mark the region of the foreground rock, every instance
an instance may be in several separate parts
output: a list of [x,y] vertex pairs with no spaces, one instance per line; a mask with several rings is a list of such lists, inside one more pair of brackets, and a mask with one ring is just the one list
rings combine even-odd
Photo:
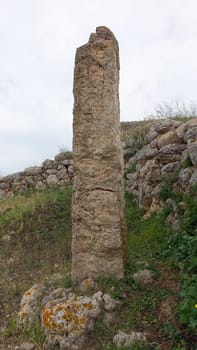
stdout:
[[136,332],[132,331],[128,334],[120,330],[119,330],[117,334],[115,335],[113,339],[113,343],[119,348],[125,347],[129,347],[136,343],[140,342],[144,342],[146,341],[146,337],[145,334],[138,332]]
[[50,301],[43,307],[42,314],[42,326],[44,329],[46,336],[45,344],[44,345],[44,349],[50,349],[56,345],[58,349],[73,350],[77,350],[82,348],[85,342],[85,338],[88,331],[92,330],[94,325],[94,320],[100,315],[101,311],[101,306],[98,300],[98,295],[96,294],[91,297],[77,297],[72,294],[66,299],[62,299]]
[[[41,319],[40,327],[44,330],[45,338],[43,349],[48,350],[53,350],[57,349],[64,350],[84,350],[88,348],[89,342],[89,335],[94,329],[95,321],[98,319],[104,323],[108,328],[114,322],[117,316],[116,314],[117,308],[121,305],[108,294],[103,294],[100,290],[91,296],[78,296],[73,293],[71,289],[58,288],[54,289],[50,286],[44,289],[42,285],[36,284],[23,295],[20,310],[18,314],[18,326],[22,329],[30,329],[36,319],[38,327]],[[24,350],[33,348],[34,344],[28,342],[21,345]]]
[[124,263],[126,255],[126,237],[124,215],[123,157],[122,147],[120,139],[119,100],[118,94],[119,78],[119,57],[118,44],[112,32],[105,27],[98,27],[95,33],[91,35],[88,43],[77,49],[75,63],[74,86],[74,119],[73,126],[74,136],[73,140],[74,170],[73,198],[72,209],[72,278],[74,282],[78,282],[88,277],[96,278],[100,275],[105,276],[114,276],[122,279],[124,272]]

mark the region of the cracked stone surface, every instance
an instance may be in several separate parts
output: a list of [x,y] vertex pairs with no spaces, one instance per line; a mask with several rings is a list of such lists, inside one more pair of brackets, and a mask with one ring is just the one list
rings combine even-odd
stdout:
[[72,243],[72,278],[75,283],[90,277],[94,279],[101,274],[106,277],[113,276],[119,278],[123,278],[124,264],[126,253],[126,233],[124,217],[123,155],[120,137],[119,104],[119,54],[118,43],[111,31],[105,27],[98,27],[95,33],[91,34],[88,43],[77,49],[75,61],[74,84],[74,115],[73,126],[74,136],[73,141],[74,163],[74,179],[73,192],[72,215],[73,238]]

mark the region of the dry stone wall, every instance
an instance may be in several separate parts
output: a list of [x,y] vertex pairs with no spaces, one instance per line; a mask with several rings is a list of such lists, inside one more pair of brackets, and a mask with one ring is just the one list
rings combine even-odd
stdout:
[[[122,122],[121,126],[125,167],[126,190],[136,195],[140,207],[144,209],[147,213],[155,212],[161,208],[163,204],[159,194],[163,183],[174,176],[175,180],[174,185],[174,189],[184,192],[190,191],[192,187],[197,185],[197,117],[186,122],[170,120],[159,120],[136,122]],[[29,168],[23,171],[0,178],[0,200],[22,192],[28,189],[35,189],[40,190],[56,186],[64,186],[72,183],[73,173],[73,160],[68,158],[65,152],[56,156],[54,160],[45,160],[42,165]]]
[[120,134],[119,93],[119,53],[118,44],[112,32],[105,27],[97,27],[96,32],[91,35],[88,43],[77,49],[75,63],[74,86],[74,111],[73,132],[74,177],[73,188],[72,219],[72,275],[73,281],[79,281],[87,277],[95,278],[101,275],[122,278],[124,273],[124,263],[126,252],[126,235],[124,215],[123,155]]
[[191,190],[191,188],[197,185],[197,117],[186,122],[169,119],[163,120],[149,121],[149,125],[141,123],[141,128],[134,129],[131,124],[127,126],[127,137],[124,146],[126,174],[126,186],[128,191],[136,195],[140,207],[144,209],[148,214],[157,211],[162,207],[163,203],[161,196],[161,190],[163,185],[169,185],[167,189],[176,192],[186,192]]
[[72,183],[73,173],[73,165],[72,154],[67,152],[62,152],[55,156],[54,160],[47,159],[43,162],[41,166],[34,166],[27,168],[23,171],[13,174],[6,176],[0,178],[0,200],[11,197],[14,195],[21,193],[29,189],[42,190],[53,187],[62,186],[68,185]]

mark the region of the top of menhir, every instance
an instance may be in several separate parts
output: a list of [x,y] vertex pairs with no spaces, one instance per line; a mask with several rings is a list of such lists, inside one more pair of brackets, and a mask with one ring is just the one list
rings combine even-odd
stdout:
[[98,26],[100,27],[96,27],[96,33],[91,33],[89,40],[87,44],[83,45],[76,50],[78,51],[82,49],[86,49],[91,46],[97,45],[101,45],[101,44],[105,46],[112,44],[116,53],[116,59],[118,68],[119,70],[119,47],[118,42],[115,36],[111,30],[105,26]]

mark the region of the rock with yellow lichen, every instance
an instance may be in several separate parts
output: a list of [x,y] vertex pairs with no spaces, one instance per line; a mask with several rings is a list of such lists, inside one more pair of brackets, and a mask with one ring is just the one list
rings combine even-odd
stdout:
[[44,347],[45,350],[53,349],[57,348],[63,350],[79,350],[83,349],[86,339],[87,333],[93,329],[95,319],[100,315],[102,308],[98,294],[98,292],[91,297],[84,296],[76,297],[75,294],[71,294],[66,298],[59,299],[51,301],[44,305],[41,315],[42,322],[42,326],[45,332],[46,336]]
[[43,284],[34,284],[29,290],[25,292],[22,298],[20,305],[20,310],[18,314],[18,325],[21,326],[30,326],[35,320],[38,316],[39,312],[38,308],[39,304],[39,301],[44,292],[45,288]]

